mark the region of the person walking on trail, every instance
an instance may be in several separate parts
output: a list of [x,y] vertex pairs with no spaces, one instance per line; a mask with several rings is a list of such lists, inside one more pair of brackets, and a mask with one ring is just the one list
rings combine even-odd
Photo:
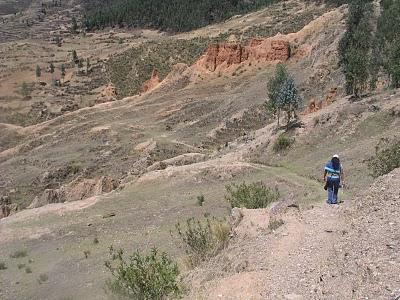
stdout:
[[340,187],[344,186],[344,175],[343,168],[340,162],[339,155],[335,154],[330,161],[327,162],[325,166],[324,173],[325,190],[329,191],[328,192],[328,197],[327,204],[338,204],[338,192]]

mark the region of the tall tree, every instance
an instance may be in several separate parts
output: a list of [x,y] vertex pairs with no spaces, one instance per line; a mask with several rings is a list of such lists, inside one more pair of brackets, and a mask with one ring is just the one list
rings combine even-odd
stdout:
[[346,79],[346,89],[348,94],[352,94],[358,97],[361,92],[365,91],[368,86],[368,80],[370,77],[370,71],[369,67],[371,59],[371,52],[372,48],[371,44],[372,36],[372,26],[370,20],[371,19],[372,5],[370,2],[363,0],[353,0],[350,5],[347,23],[347,30],[339,44],[339,51],[340,61],[343,68]]
[[70,29],[71,33],[76,34],[78,30],[78,26],[77,21],[75,17],[72,17],[71,23],[71,27]]
[[64,77],[65,77],[66,73],[65,65],[63,64],[62,63],[60,68],[61,72],[61,76]]
[[41,67],[40,69],[39,65],[36,66],[36,71],[35,71],[37,79],[38,78],[42,77],[41,76]]
[[53,74],[55,70],[54,64],[52,63],[50,63],[49,70],[50,68],[50,73]]
[[89,73],[91,69],[90,70],[91,66],[90,59],[89,56],[86,60],[86,73],[89,74]]
[[381,62],[382,67],[386,74],[389,76],[392,86],[397,88],[400,87],[400,15],[400,0],[381,0],[381,7],[382,11],[378,21],[377,35],[380,41],[381,49],[380,56],[383,58]]
[[278,128],[280,124],[280,115],[281,109],[279,99],[280,88],[288,77],[287,70],[283,64],[279,64],[276,66],[274,78],[273,76],[268,83],[268,96],[269,100],[265,104],[266,109],[276,117],[277,117]]
[[279,107],[286,113],[287,119],[287,130],[289,127],[289,125],[292,118],[296,118],[296,111],[299,107],[301,100],[293,78],[290,76],[288,76],[281,86],[278,99]]
[[265,108],[277,118],[278,128],[280,125],[280,117],[281,111],[285,111],[287,118],[287,127],[288,127],[292,118],[296,116],[296,111],[298,108],[301,100],[293,78],[287,71],[283,64],[278,64],[276,68],[274,77],[269,80],[268,87],[268,96],[269,100],[265,104]]

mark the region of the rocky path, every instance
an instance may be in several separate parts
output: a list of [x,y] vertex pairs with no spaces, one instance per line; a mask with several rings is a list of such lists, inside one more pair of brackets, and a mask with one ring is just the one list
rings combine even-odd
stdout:
[[295,207],[286,208],[285,213],[272,218],[283,219],[284,225],[273,231],[268,228],[271,216],[268,210],[243,210],[243,220],[236,229],[236,236],[229,248],[200,270],[195,272],[193,279],[199,284],[196,291],[188,298],[209,299],[322,299],[325,293],[324,289],[320,282],[324,280],[320,275],[330,256],[336,255],[334,247],[342,233],[343,220],[341,213],[346,204],[339,206],[329,206],[324,203],[320,203],[303,211]]
[[[346,201],[338,206],[330,206],[325,203],[319,203],[310,208],[299,209],[293,205],[286,205],[281,215],[272,215],[270,210],[242,210],[243,218],[236,229],[236,235],[229,247],[207,264],[189,274],[188,279],[192,287],[192,292],[187,299],[276,299],[280,300],[321,299],[368,299],[397,300],[400,296],[400,191],[400,168],[379,179],[370,188],[350,201]],[[268,228],[271,218],[283,218],[284,224],[274,231]]]

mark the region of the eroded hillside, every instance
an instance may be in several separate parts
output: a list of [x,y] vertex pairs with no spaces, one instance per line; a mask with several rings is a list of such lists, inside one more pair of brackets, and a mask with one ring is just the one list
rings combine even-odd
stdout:
[[[111,245],[125,249],[149,251],[154,245],[180,261],[184,254],[171,234],[176,224],[190,217],[229,216],[230,208],[225,198],[225,186],[232,183],[261,181],[281,191],[280,201],[271,208],[260,210],[243,210],[242,219],[235,228],[228,247],[210,261],[193,270],[183,269],[183,281],[189,289],[185,295],[189,299],[347,299],[368,295],[383,295],[375,283],[384,277],[387,297],[398,296],[398,279],[376,275],[372,268],[383,268],[385,275],[398,270],[396,218],[398,214],[397,171],[377,181],[368,194],[369,205],[355,210],[356,203],[364,203],[359,191],[368,187],[373,181],[366,163],[382,139],[390,140],[397,135],[400,122],[400,96],[396,90],[378,91],[359,99],[344,96],[344,77],[338,65],[337,48],[345,29],[346,6],[337,8],[300,1],[284,1],[263,10],[190,32],[172,36],[150,30],[132,31],[127,30],[99,31],[84,35],[65,33],[62,46],[44,43],[35,38],[9,41],[0,45],[8,58],[3,60],[1,91],[4,123],[0,123],[0,193],[3,209],[0,224],[0,247],[6,270],[0,270],[0,296],[5,299],[107,299],[103,284],[109,275],[103,266]],[[304,102],[299,114],[299,120],[287,133],[295,142],[286,152],[273,151],[274,142],[286,128],[278,128],[274,119],[264,108],[268,81],[279,61],[284,61],[299,88]],[[342,155],[348,177],[343,206],[331,207],[325,206],[321,167],[334,152]],[[37,83],[33,73],[39,58],[46,65],[52,61],[64,62],[73,50],[92,63],[92,72],[79,71],[72,63],[66,69],[65,80],[60,88],[52,86],[53,73],[45,73]],[[39,106],[44,118],[25,123],[9,117],[16,114],[25,118],[32,105]],[[16,88],[25,80],[36,85],[30,97],[23,100],[9,86]],[[366,256],[368,236],[364,231],[369,232],[378,248]],[[269,225],[273,218],[282,219],[283,225],[272,231]],[[383,258],[378,264],[371,263],[373,252]],[[33,30],[39,30],[52,22],[33,24]],[[72,101],[72,110],[60,109],[68,100]],[[375,197],[382,197],[382,212],[374,201]],[[370,232],[363,221],[366,217],[374,226]],[[373,217],[375,213],[391,216],[386,220]],[[195,201],[201,194],[205,200],[201,207]],[[360,271],[355,272],[351,261],[356,261]],[[353,239],[363,248],[354,249]],[[345,287],[338,292],[335,282]]]
[[[340,21],[343,17],[343,9],[336,9],[318,18],[297,33],[269,38],[249,40],[247,59],[235,59],[242,46],[239,42],[221,42],[221,48],[229,46],[225,52],[212,53],[212,43],[208,51],[196,50],[199,57],[193,56],[191,61],[182,60],[182,52],[170,63],[179,62],[171,72],[144,58],[142,68],[134,62],[139,58],[132,58],[126,51],[118,56],[126,61],[115,64],[113,57],[109,62],[111,68],[118,68],[118,74],[111,73],[111,81],[115,80],[116,91],[110,86],[102,93],[77,91],[73,86],[75,82],[90,90],[93,74],[101,71],[95,70],[87,76],[66,69],[65,78],[71,78],[59,89],[48,82],[44,88],[56,89],[56,94],[50,94],[61,106],[50,101],[43,102],[45,92],[38,93],[39,103],[35,97],[22,103],[22,107],[32,101],[41,117],[52,120],[35,125],[22,128],[17,125],[3,124],[2,147],[2,168],[7,171],[1,175],[2,193],[22,208],[29,206],[36,197],[35,205],[87,198],[102,191],[107,192],[119,185],[145,173],[148,168],[165,160],[189,153],[202,154],[204,159],[229,142],[249,131],[263,127],[270,119],[261,105],[266,101],[264,92],[267,79],[277,61],[287,59],[302,88],[306,99],[316,92],[309,90],[308,85],[320,85],[319,96],[324,99],[331,89],[338,89],[337,82],[341,75],[335,68],[337,60],[333,52],[340,36]],[[131,78],[146,78],[146,67],[158,70],[160,79],[155,78],[145,90],[158,88],[151,93],[114,102],[118,94],[123,96],[127,91],[119,84],[142,85]],[[96,102],[111,101],[105,104],[78,110],[82,103],[62,99],[72,94],[75,99],[79,93],[80,101],[87,96]],[[315,12],[323,13],[327,8],[293,2],[292,8],[307,16]],[[282,9],[275,5],[273,12],[279,17],[267,21],[278,29],[280,22],[288,15],[278,16]],[[176,55],[158,45],[151,57],[161,59],[167,55]],[[89,38],[88,42],[79,38],[80,43],[89,47],[84,53],[98,53]],[[101,41],[97,45],[104,57],[113,48],[105,49],[98,34],[93,37]],[[192,38],[188,39],[178,49],[190,51]],[[328,54],[329,60],[316,59],[317,51]],[[298,72],[311,62],[315,65],[306,72]],[[266,12],[245,18],[263,19]],[[5,98],[5,106],[21,100]],[[213,59],[219,65],[210,70],[208,65]],[[281,43],[286,47],[286,54],[275,46]],[[178,45],[173,38],[167,41],[173,48]],[[131,65],[132,74],[125,74],[123,70]],[[114,182],[106,187],[97,187],[105,182]],[[71,43],[66,40],[62,47],[63,51]],[[23,176],[16,165],[25,168]],[[45,115],[56,109],[60,111],[51,115]],[[13,76],[20,78],[20,73],[14,71]],[[62,108],[67,105],[74,113]],[[19,114],[17,110],[8,115]],[[322,31],[326,36],[320,39]],[[134,43],[141,43],[138,37]],[[71,39],[79,39],[72,34]],[[137,69],[144,73],[137,74]]]

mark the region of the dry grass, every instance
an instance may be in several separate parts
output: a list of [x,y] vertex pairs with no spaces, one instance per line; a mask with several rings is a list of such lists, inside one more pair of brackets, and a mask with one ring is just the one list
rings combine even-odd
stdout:
[[179,222],[176,226],[177,234],[182,243],[187,256],[184,260],[186,267],[193,268],[217,254],[228,245],[232,228],[230,223],[225,220],[219,220],[215,218],[209,219],[207,218],[204,222],[193,218],[186,221],[186,226],[183,228]]

